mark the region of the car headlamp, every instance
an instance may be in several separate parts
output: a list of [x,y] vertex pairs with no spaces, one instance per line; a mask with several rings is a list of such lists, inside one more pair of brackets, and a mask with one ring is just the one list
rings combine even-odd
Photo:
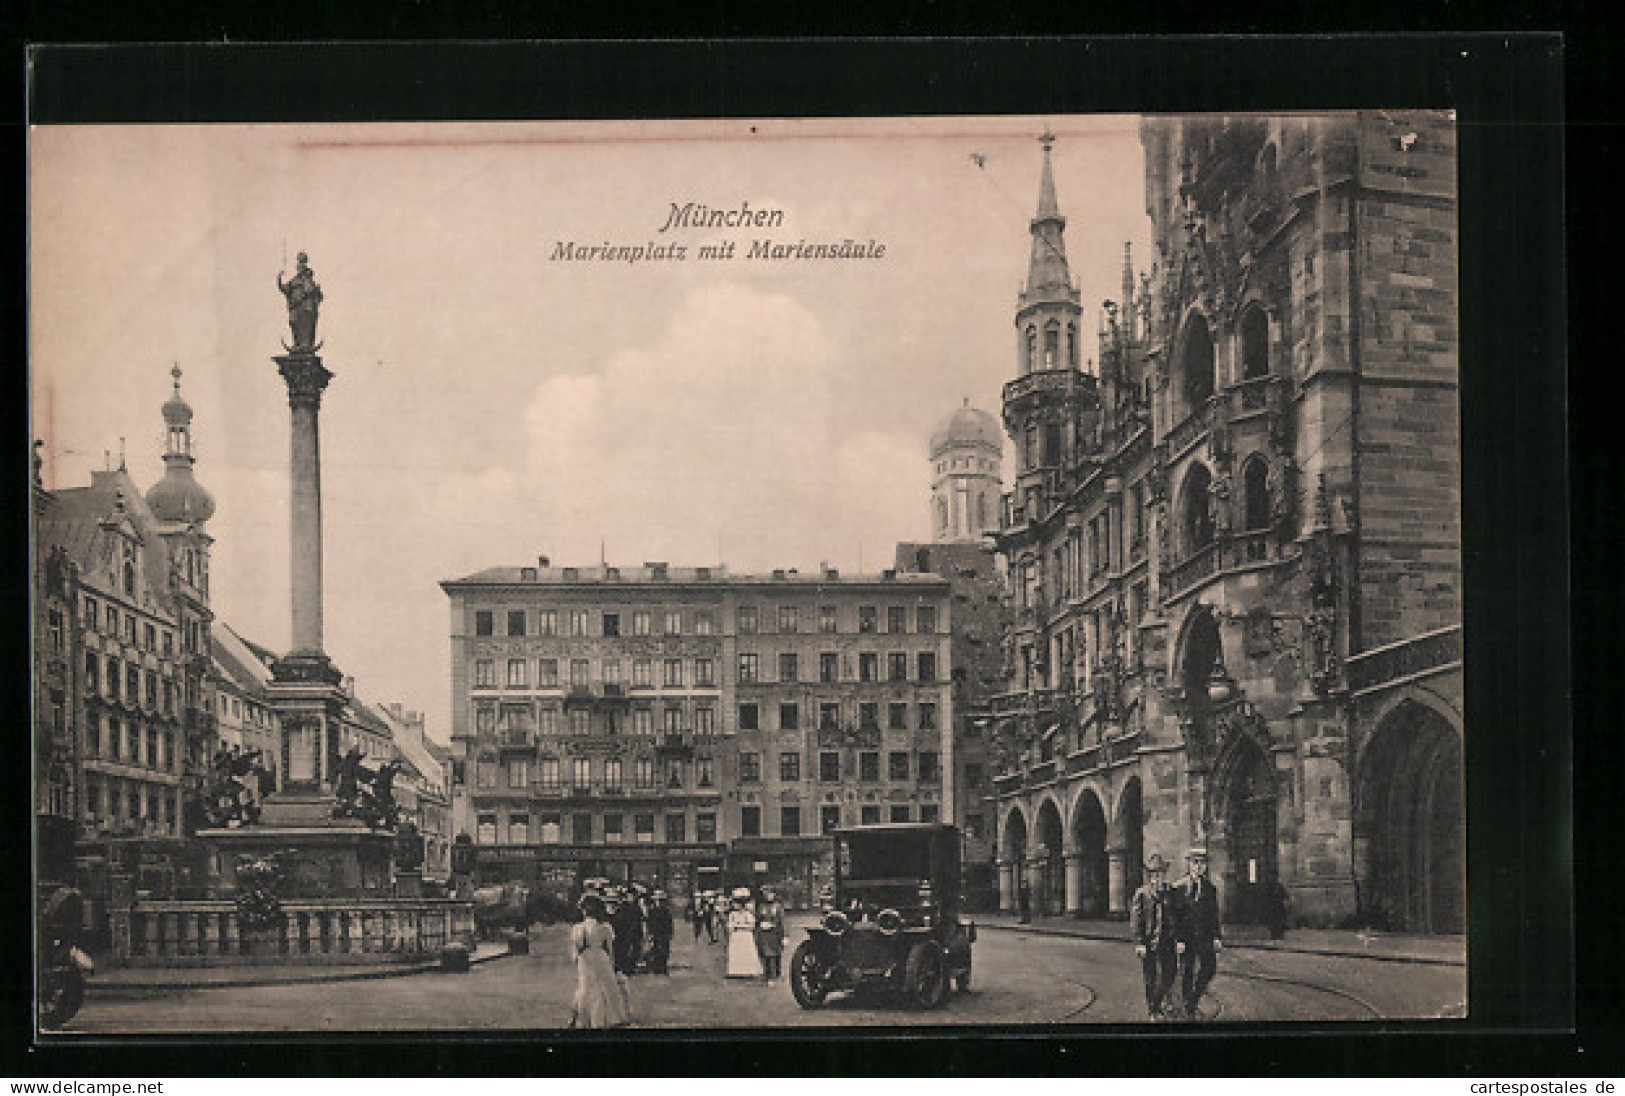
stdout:
[[889,935],[897,933],[903,926],[903,918],[897,910],[888,908],[876,915],[875,922],[878,929],[883,933]]
[[831,910],[822,918],[822,924],[826,932],[833,936],[843,935],[850,927],[850,920],[845,914],[838,910]]

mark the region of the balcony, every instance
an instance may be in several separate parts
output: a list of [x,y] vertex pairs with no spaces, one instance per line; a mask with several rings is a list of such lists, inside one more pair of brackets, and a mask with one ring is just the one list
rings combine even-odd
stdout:
[[1168,452],[1171,458],[1176,458],[1205,435],[1211,424],[1217,397],[1210,397],[1170,431],[1167,437]]
[[860,748],[877,748],[881,743],[881,731],[878,724],[867,724],[860,726],[838,726],[825,724],[819,727],[817,733],[817,742],[820,747],[831,748],[855,747]]
[[691,735],[681,732],[668,732],[661,733],[656,745],[656,751],[659,756],[687,758],[693,755],[693,740]]
[[1076,369],[1053,369],[1027,373],[1006,383],[1003,390],[1003,404],[1008,405],[1014,402],[1032,400],[1048,401],[1082,396],[1092,385],[1083,373]]
[[566,691],[564,698],[564,706],[568,708],[591,707],[597,703],[602,695],[592,685],[584,683],[572,683]]
[[499,746],[505,750],[530,750],[536,747],[536,737],[530,729],[507,729],[500,732]]
[[1278,378],[1268,375],[1243,380],[1236,388],[1239,411],[1246,412],[1264,410],[1272,407],[1278,401],[1271,395],[1279,386]]
[[1357,692],[1379,688],[1428,673],[1460,665],[1463,657],[1462,630],[1458,625],[1352,656],[1346,662],[1346,675],[1350,690]]

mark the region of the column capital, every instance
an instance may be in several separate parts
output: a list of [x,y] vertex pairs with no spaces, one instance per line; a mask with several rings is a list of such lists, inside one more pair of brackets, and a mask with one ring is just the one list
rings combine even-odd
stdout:
[[308,407],[313,409],[319,407],[321,395],[334,375],[322,364],[321,358],[313,353],[293,353],[274,357],[281,375],[287,384],[289,403],[292,408]]

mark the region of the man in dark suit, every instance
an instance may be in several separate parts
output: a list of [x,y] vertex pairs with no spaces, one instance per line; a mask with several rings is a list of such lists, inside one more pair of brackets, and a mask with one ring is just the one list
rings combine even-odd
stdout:
[[674,921],[665,890],[656,889],[650,897],[650,906],[646,919],[650,943],[648,966],[651,973],[663,975],[669,974],[669,959],[674,928]]
[[1217,952],[1222,950],[1219,907],[1216,888],[1208,876],[1208,860],[1206,847],[1196,846],[1188,854],[1188,872],[1174,886],[1178,906],[1179,942],[1184,946],[1180,961],[1182,997],[1187,1018],[1196,1018],[1198,1004],[1215,974]]
[[1182,948],[1177,939],[1178,909],[1175,896],[1167,884],[1166,861],[1154,852],[1145,865],[1146,880],[1136,891],[1131,899],[1130,928],[1136,954],[1141,960],[1148,1014],[1155,1019],[1164,1017],[1164,1001],[1174,981],[1178,954]]

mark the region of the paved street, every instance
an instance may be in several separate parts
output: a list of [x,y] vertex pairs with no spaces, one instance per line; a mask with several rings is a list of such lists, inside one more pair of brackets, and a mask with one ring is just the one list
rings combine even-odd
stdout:
[[[631,981],[635,1021],[643,1028],[1141,1023],[1145,1020],[1138,964],[1127,944],[1002,930],[983,930],[976,945],[973,991],[927,1014],[881,1000],[832,1000],[820,1011],[799,1009],[785,981],[774,985],[725,980],[722,945],[695,944],[687,926],[680,923],[669,978],[640,975]],[[303,1030],[540,1030],[560,1028],[566,1020],[574,982],[563,925],[532,930],[532,954],[482,963],[466,974],[429,974],[317,984],[186,990],[142,999],[93,995],[67,1031],[93,1034]],[[1219,975],[1202,1007],[1205,1018],[1226,1021],[1297,1021],[1458,1016],[1464,1013],[1465,969],[1457,966],[1406,964],[1235,947],[1220,955]],[[791,917],[791,942],[800,939],[804,918]]]

